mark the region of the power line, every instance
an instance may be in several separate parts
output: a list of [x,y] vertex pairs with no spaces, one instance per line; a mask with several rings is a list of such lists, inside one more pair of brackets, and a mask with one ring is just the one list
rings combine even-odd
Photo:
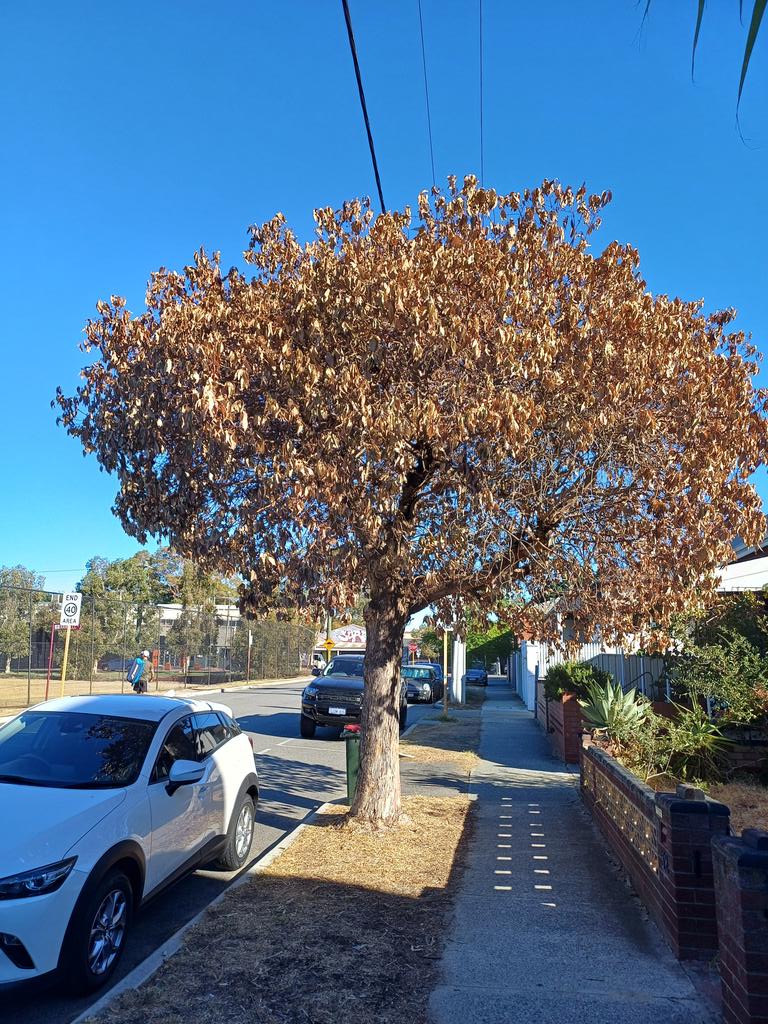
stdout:
[[424,32],[421,0],[418,0],[419,20],[420,26],[422,58],[428,128],[429,144],[432,178],[432,184],[434,185],[436,181],[431,118],[427,70],[426,61]]
[[347,0],[342,0],[342,4],[346,23],[350,47],[353,60],[359,95],[365,125],[382,213],[386,212],[379,171],[366,103],[350,14]]
[[484,186],[484,148],[483,99],[483,0],[479,0],[479,61],[480,103],[480,176],[481,186]]

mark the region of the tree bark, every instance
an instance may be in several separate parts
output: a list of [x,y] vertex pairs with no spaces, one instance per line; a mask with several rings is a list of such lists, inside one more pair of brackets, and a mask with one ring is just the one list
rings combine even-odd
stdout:
[[361,720],[361,756],[357,787],[350,815],[358,820],[379,824],[395,824],[401,815],[401,799],[399,761],[399,735],[402,645],[408,614],[406,603],[392,593],[373,595],[365,611],[366,633],[366,649],[364,670],[365,686]]

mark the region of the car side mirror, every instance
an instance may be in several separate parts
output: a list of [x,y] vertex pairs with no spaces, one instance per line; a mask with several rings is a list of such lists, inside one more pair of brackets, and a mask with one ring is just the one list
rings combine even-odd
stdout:
[[200,782],[205,774],[205,766],[197,762],[186,760],[178,760],[172,763],[166,788],[169,795],[172,795],[179,787]]
[[311,675],[314,676],[319,676],[321,673],[321,669],[317,666],[313,666],[311,669]]

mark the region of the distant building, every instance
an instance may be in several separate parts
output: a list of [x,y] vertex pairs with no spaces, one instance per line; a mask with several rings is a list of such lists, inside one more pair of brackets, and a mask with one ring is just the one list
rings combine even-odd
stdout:
[[[366,629],[364,625],[350,624],[336,628],[330,631],[330,639],[334,644],[333,649],[328,652],[330,657],[347,653],[364,653],[366,649]],[[325,630],[321,630],[317,635],[313,656],[313,660],[326,659],[326,649],[325,645],[326,637]],[[411,631],[406,631],[404,638],[404,654],[407,654],[407,646],[411,639]]]

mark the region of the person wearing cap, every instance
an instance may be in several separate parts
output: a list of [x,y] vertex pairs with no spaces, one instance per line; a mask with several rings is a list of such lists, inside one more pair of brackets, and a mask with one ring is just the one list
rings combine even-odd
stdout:
[[153,660],[149,650],[144,650],[142,653],[142,658],[145,664],[144,672],[142,676],[142,680],[144,683],[144,693],[149,689],[150,684],[154,683],[156,678]]
[[154,667],[149,650],[145,650],[133,660],[128,673],[127,679],[135,693],[142,694],[147,692],[149,683],[154,681],[155,677]]

